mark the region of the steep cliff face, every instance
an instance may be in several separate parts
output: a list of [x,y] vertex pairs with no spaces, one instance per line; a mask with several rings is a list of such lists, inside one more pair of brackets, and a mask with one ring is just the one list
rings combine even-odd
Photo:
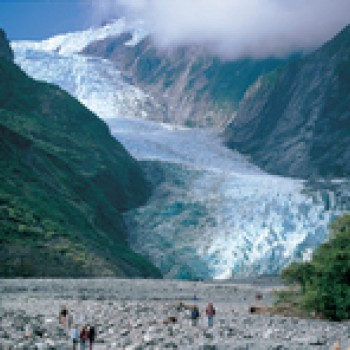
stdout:
[[0,28],[0,57],[13,61],[14,57],[13,51],[12,50],[9,44],[6,34],[3,29]]
[[250,156],[255,163],[272,173],[304,178],[325,177],[341,177],[350,176],[350,27],[347,27],[332,40],[315,52],[297,62],[291,63],[284,69],[278,70],[259,79],[254,86],[250,88],[240,106],[236,118],[226,129],[225,134],[227,145]]
[[162,108],[152,116],[153,119],[190,126],[223,126],[233,119],[239,103],[248,87],[260,76],[284,64],[287,60],[277,59],[255,60],[244,59],[232,61],[225,61],[210,55],[201,47],[182,47],[170,50],[161,50],[152,42],[151,38],[147,37],[135,46],[125,45],[130,39],[131,35],[124,33],[119,36],[92,43],[83,51],[84,54],[102,57],[112,60],[116,65],[135,85],[139,86],[152,95]]
[[120,213],[146,202],[151,190],[138,164],[111,135],[105,123],[98,118],[68,94],[55,86],[35,81],[27,76],[15,65],[7,59],[0,57],[0,241],[0,276],[160,276],[159,272],[145,259],[131,251],[126,242],[124,223]]

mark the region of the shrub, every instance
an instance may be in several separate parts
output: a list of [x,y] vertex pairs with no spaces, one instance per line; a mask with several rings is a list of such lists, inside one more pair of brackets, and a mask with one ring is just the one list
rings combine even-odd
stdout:
[[316,249],[310,262],[304,263],[293,263],[288,267],[282,271],[281,277],[288,283],[298,283],[301,287],[301,306],[306,309],[314,311],[332,320],[350,319],[350,215],[348,214],[338,218],[331,226],[330,231],[329,240],[321,245]]

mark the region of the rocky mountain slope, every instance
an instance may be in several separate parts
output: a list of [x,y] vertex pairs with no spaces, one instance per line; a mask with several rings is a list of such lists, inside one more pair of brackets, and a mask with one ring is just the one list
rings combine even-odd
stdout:
[[318,50],[307,57],[290,64],[284,69],[280,69],[259,79],[255,85],[247,92],[244,99],[240,105],[237,116],[225,131],[225,138],[228,146],[250,156],[253,162],[272,173],[304,178],[327,177],[346,177],[350,175],[350,33],[350,25],[338,35]]
[[12,55],[3,34],[0,46],[2,54],[0,58],[0,136],[0,276],[107,276],[159,276],[159,272],[144,258],[130,250],[125,239],[125,226],[121,216],[122,212],[144,203],[151,191],[137,163],[111,135],[105,123],[98,118],[68,94],[55,86],[35,81],[24,74],[16,65],[9,61]]
[[152,119],[190,126],[222,126],[231,121],[246,90],[258,77],[286,63],[287,60],[274,58],[261,60],[244,59],[227,61],[212,56],[204,48],[191,46],[167,50],[160,50],[148,35],[136,45],[128,45],[133,36],[127,32],[116,36],[93,42],[83,50],[83,54],[107,58],[114,62],[117,68],[135,84],[149,93],[159,104],[158,111],[153,112]]

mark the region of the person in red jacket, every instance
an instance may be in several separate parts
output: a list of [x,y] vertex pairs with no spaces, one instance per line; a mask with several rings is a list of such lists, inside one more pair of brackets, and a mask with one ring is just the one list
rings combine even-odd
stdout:
[[86,348],[86,343],[88,339],[88,330],[86,325],[84,325],[81,330],[80,335],[80,350],[85,350]]
[[206,309],[206,314],[208,318],[208,327],[213,327],[214,318],[215,314],[215,309],[212,303],[209,303]]

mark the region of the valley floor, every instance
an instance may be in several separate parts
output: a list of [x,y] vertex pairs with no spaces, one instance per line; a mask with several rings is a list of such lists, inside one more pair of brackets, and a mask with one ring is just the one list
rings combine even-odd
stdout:
[[[280,284],[273,279],[255,281],[251,280],[235,282],[193,282],[162,280],[123,280],[119,279],[63,280],[29,280],[18,279],[14,280],[0,280],[0,349],[72,349],[71,343],[65,329],[59,325],[58,318],[60,308],[64,305],[74,314],[74,322],[94,324],[97,329],[97,338],[94,350],[111,349],[260,349],[331,349],[334,342],[339,340],[344,349],[350,345],[350,322],[335,323],[319,320],[310,320],[267,315],[256,315],[248,313],[250,306],[257,305],[256,293],[262,293],[262,299],[258,303],[268,306],[274,302],[273,291],[281,288]],[[201,315],[198,326],[191,326],[188,311],[182,308],[176,308],[180,301],[188,306],[196,303],[199,307]],[[213,329],[208,329],[205,314],[205,308],[208,302],[213,302],[217,312]],[[176,322],[172,324],[163,324],[170,317],[176,317]],[[26,329],[31,331],[35,336],[28,338],[24,337]]]

